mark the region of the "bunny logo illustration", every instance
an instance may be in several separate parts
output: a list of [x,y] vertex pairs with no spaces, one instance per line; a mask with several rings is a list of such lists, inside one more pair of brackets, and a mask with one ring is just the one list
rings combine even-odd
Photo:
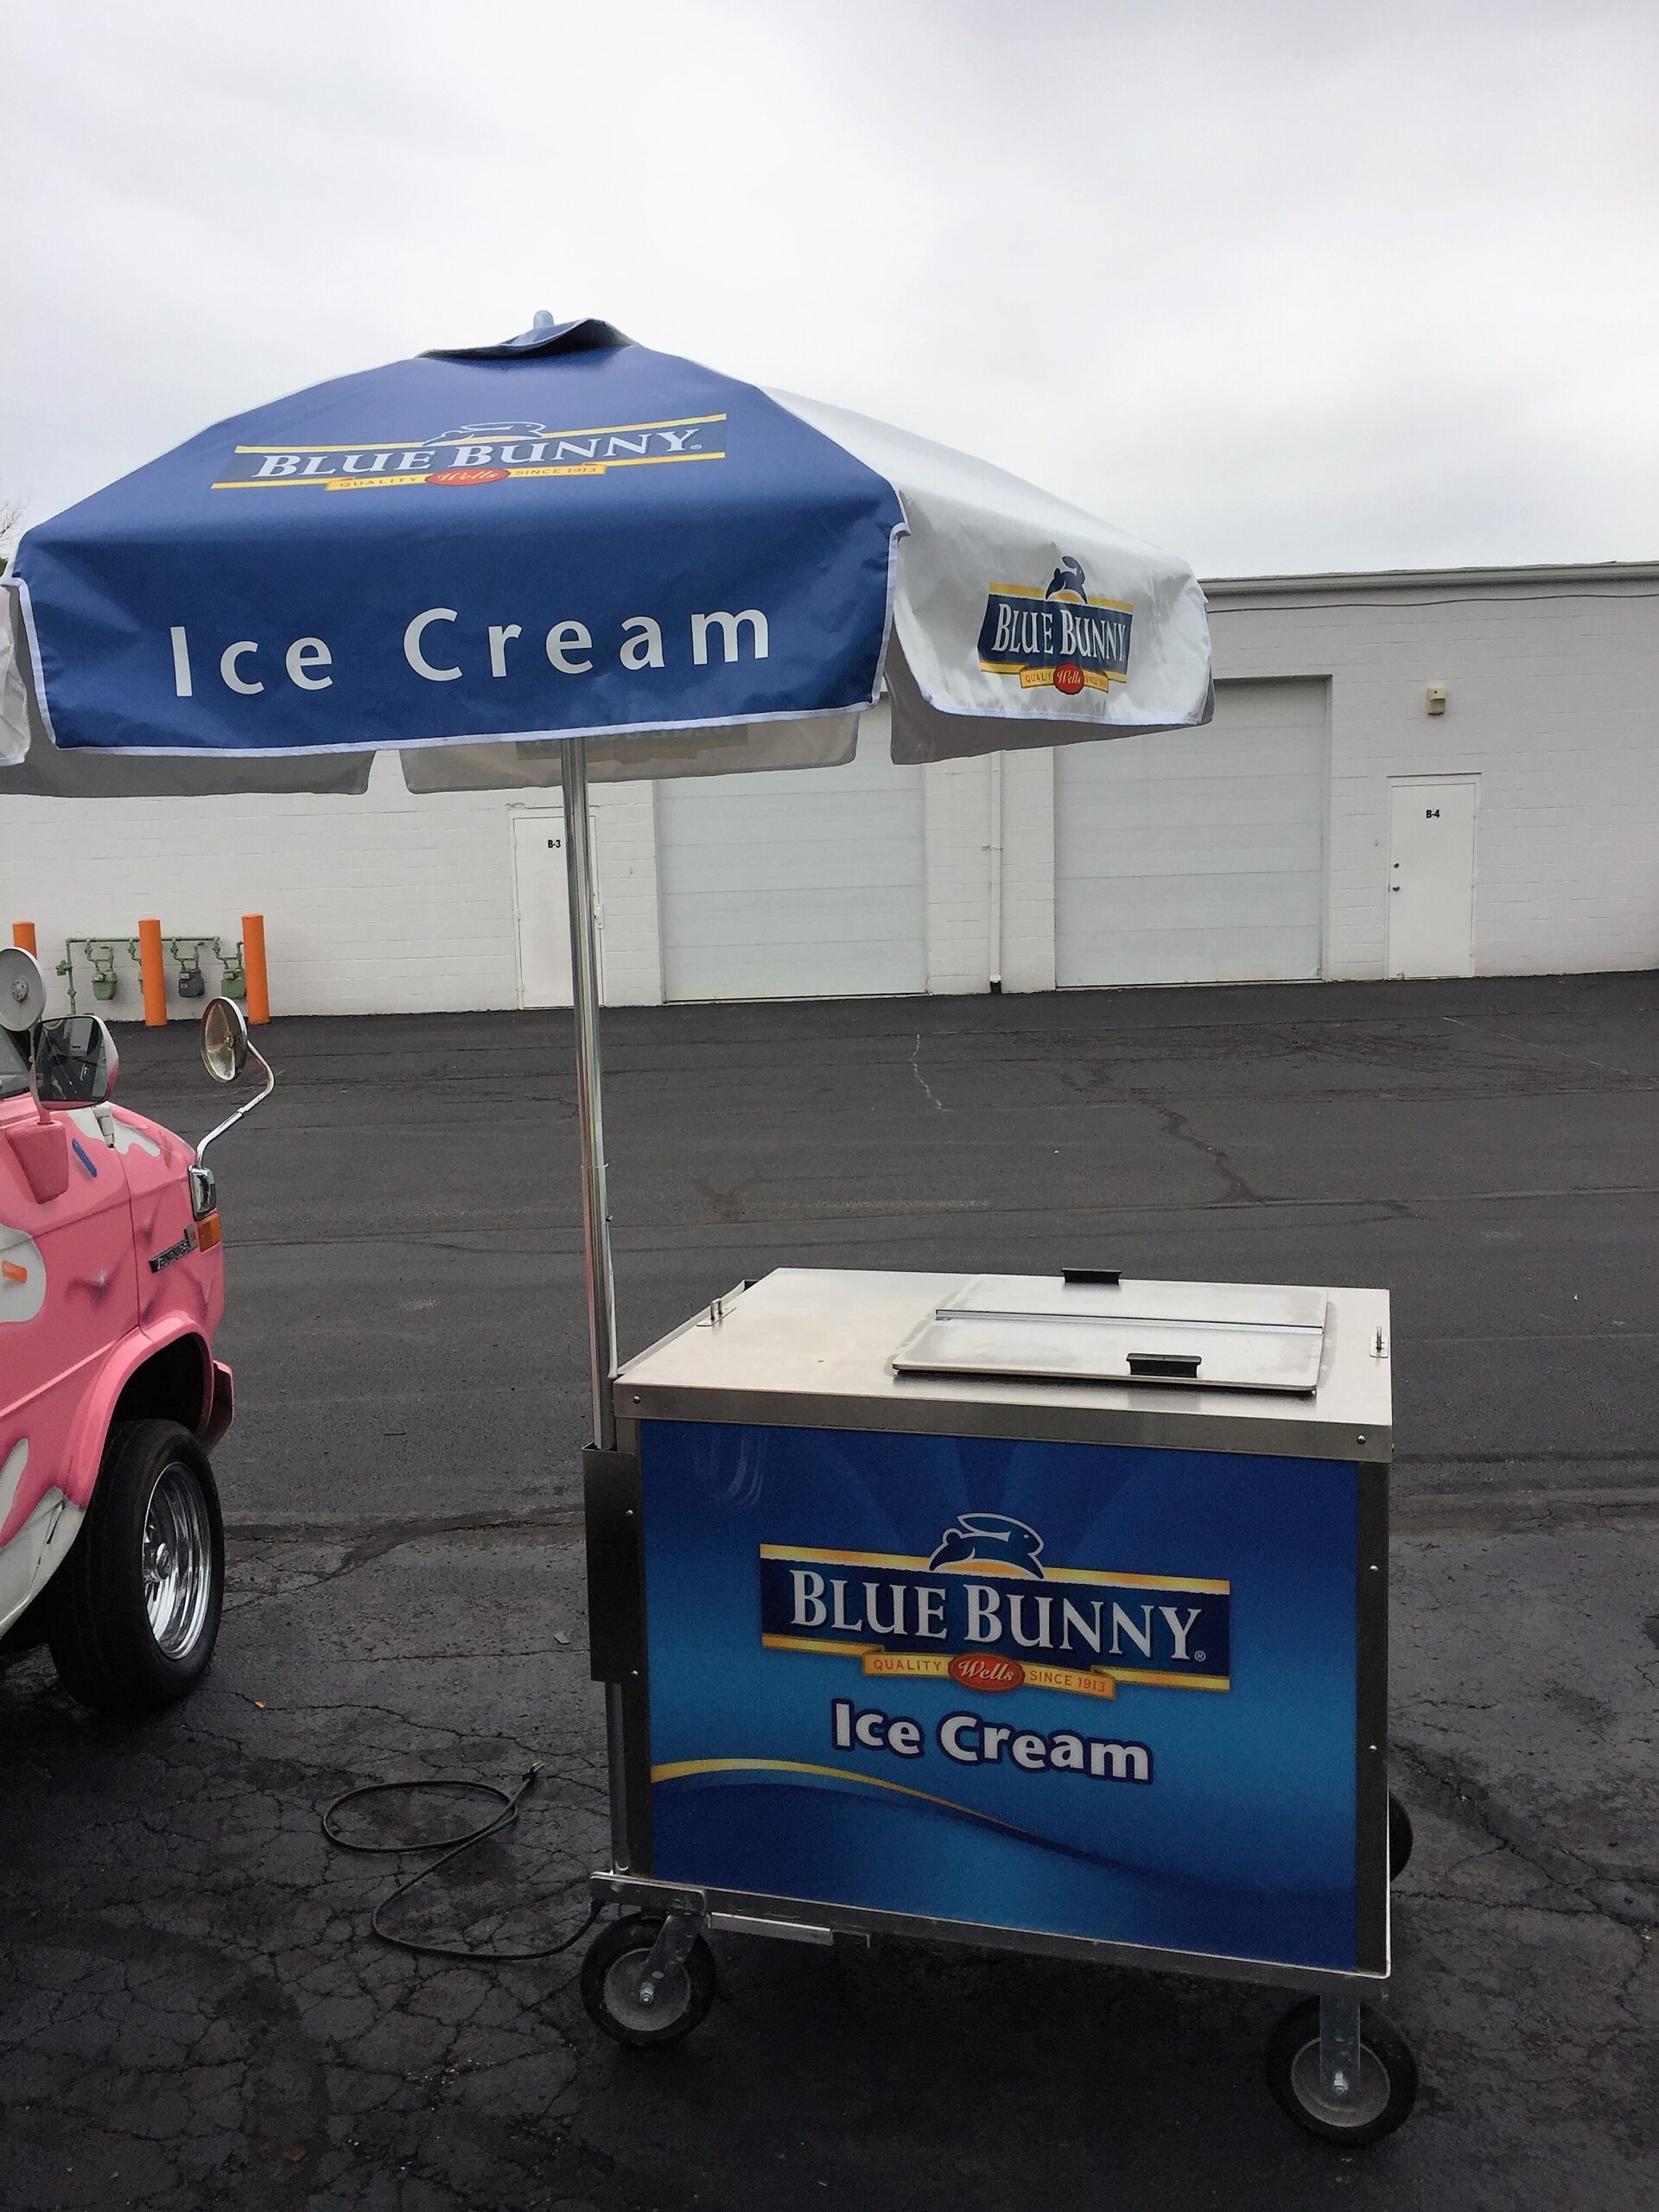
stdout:
[[970,1564],[986,1566],[1040,1579],[1045,1572],[1039,1561],[1044,1541],[1035,1530],[1019,1520],[996,1513],[964,1512],[944,1532],[927,1563],[930,1570],[947,1569]]

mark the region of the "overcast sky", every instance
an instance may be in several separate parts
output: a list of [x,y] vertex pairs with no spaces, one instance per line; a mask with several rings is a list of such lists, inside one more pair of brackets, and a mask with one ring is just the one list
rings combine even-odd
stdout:
[[1659,556],[1659,6],[1655,0],[1441,0],[1432,7],[1323,0],[633,0],[627,5],[401,0],[7,0],[0,13],[0,118],[7,155],[0,355],[0,491],[38,519],[214,420],[302,385],[433,346],[495,339],[526,326],[535,308],[607,316],[643,342],[874,414],[990,457],[1193,559],[1203,574]]

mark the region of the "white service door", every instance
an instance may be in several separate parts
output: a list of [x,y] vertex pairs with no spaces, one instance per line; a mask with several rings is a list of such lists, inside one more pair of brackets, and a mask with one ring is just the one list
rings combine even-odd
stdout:
[[[573,999],[563,804],[513,809],[511,813],[515,906],[518,926],[518,1003],[524,1008],[570,1006]],[[600,925],[598,933],[601,1000],[604,997],[603,930],[596,835],[592,836],[595,899]]]
[[894,766],[868,725],[854,761],[830,768],[662,781],[656,788],[660,910],[665,997],[689,1001],[901,995],[925,991],[927,978],[921,770]]
[[1389,873],[1387,925],[1387,972],[1390,977],[1467,976],[1473,973],[1473,922],[1476,813],[1478,778],[1471,776],[1441,780],[1395,779],[1390,782]]
[[1310,979],[1321,972],[1326,690],[1321,681],[1218,683],[1215,720],[1207,727],[1061,747],[1055,755],[1057,982],[1061,988]]

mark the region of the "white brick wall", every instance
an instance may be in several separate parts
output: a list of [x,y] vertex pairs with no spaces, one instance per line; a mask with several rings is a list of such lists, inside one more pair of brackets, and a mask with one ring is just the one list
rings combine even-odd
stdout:
[[1049,749],[1003,755],[1003,840],[1002,987],[1008,992],[1053,989],[1055,983],[1054,850],[1054,754]]
[[928,991],[936,995],[986,991],[993,964],[989,900],[991,818],[991,779],[987,761],[974,760],[933,764],[923,770]]
[[595,855],[603,907],[604,978],[607,1002],[616,1005],[661,1004],[664,995],[654,784],[601,784],[591,788],[595,831]]
[[[1633,969],[1659,965],[1659,569],[1611,578],[1566,569],[1490,582],[1454,575],[1421,580],[1410,588],[1364,578],[1302,591],[1268,584],[1210,586],[1217,679],[1322,676],[1331,679],[1331,775],[1325,972],[1332,978],[1373,978],[1383,975],[1390,776],[1478,774],[1474,968],[1484,975]],[[1426,714],[1429,684],[1447,686],[1445,715]]]
[[[215,933],[233,947],[245,912],[264,914],[273,1012],[334,1014],[506,1007],[518,1004],[517,947],[509,807],[537,802],[537,793],[409,794],[396,760],[381,757],[362,798],[268,797],[82,801],[0,798],[0,931],[17,918],[33,919],[57,1008],[67,1010],[63,983],[51,975],[69,936],[134,937],[141,916],[158,915],[165,937]],[[606,904],[606,975],[613,1003],[653,1003],[662,997],[651,785],[596,785],[593,796]],[[113,1017],[130,1020],[141,1014],[137,969],[123,956]],[[176,969],[168,961],[170,1007],[176,1015],[200,1010],[175,995]],[[89,973],[78,958],[76,977],[82,1008],[90,1008]],[[219,982],[210,958],[206,968],[210,992]]]
[[1007,992],[1051,989],[1054,987],[1053,755],[1045,750],[1002,755],[1001,771],[1001,931],[992,912],[992,846],[995,830],[994,770],[987,758],[938,764],[925,769],[929,993],[983,993],[997,972]]
[[[1392,578],[1272,580],[1210,587],[1222,728],[1230,681],[1314,677],[1331,686],[1325,974],[1364,979],[1383,974],[1390,776],[1478,774],[1475,968],[1479,973],[1553,972],[1659,965],[1659,568]],[[518,988],[509,809],[539,803],[537,793],[410,796],[394,762],[379,760],[365,798],[78,802],[0,798],[0,923],[33,918],[48,972],[69,934],[131,937],[142,915],[159,914],[166,934],[216,932],[233,944],[245,910],[266,915],[274,1009],[308,1014],[512,1007]],[[991,911],[992,766],[983,760],[930,766],[923,776],[928,989],[939,994],[983,991],[998,963],[1007,991],[1052,989],[1055,977],[1055,756],[1046,751],[1002,756],[1001,963]],[[613,1003],[654,1003],[664,995],[656,807],[650,785],[600,785],[594,794],[606,906],[606,988]],[[138,1012],[137,971],[124,960],[118,1017]],[[1445,716],[1425,714],[1429,683],[1448,687]]]

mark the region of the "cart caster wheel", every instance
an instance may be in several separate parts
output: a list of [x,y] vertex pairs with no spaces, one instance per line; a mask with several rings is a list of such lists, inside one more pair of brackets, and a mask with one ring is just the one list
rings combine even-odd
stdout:
[[1388,1830],[1389,1878],[1393,1881],[1404,1871],[1411,1858],[1414,1840],[1413,1826],[1408,1812],[1399,1798],[1390,1791],[1388,1799]]
[[1360,2094],[1351,2102],[1338,2102],[1322,2090],[1319,2064],[1319,2005],[1317,1998],[1295,2005],[1278,2022],[1268,2040],[1266,2056],[1268,2083],[1277,2101],[1291,2118],[1314,2136],[1356,2149],[1373,2145],[1402,2126],[1413,2109],[1418,2090],[1418,2068],[1408,2045],[1384,2019],[1368,2011],[1361,2014]]
[[601,1932],[585,1953],[581,1976],[581,1993],[594,2024],[614,2041],[633,2048],[663,2048],[683,2039],[704,2019],[714,2000],[717,1978],[715,1957],[703,1938],[695,1937],[682,1963],[668,1968],[652,2002],[641,2002],[641,1978],[664,1922],[664,1915],[639,1913],[618,1920]]

